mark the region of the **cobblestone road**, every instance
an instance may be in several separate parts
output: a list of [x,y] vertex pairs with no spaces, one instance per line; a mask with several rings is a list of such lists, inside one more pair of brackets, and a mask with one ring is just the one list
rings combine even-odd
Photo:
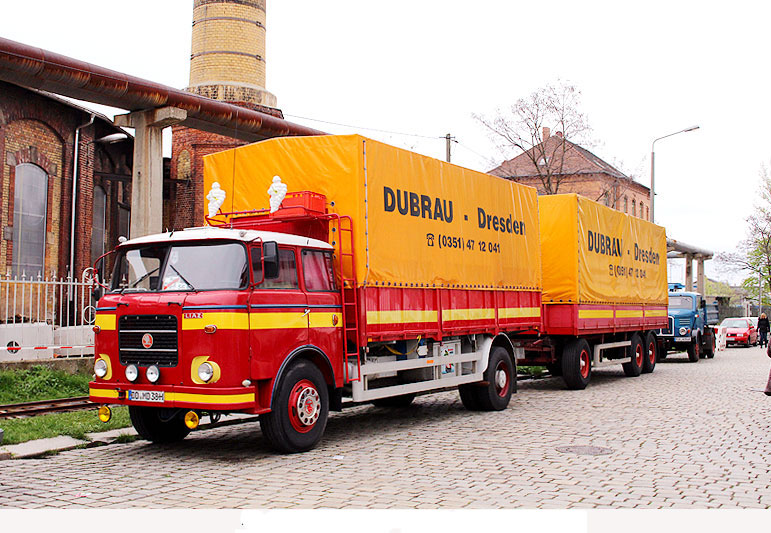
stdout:
[[[266,446],[256,422],[197,432],[178,445],[152,446],[143,441],[66,452],[43,459],[0,462],[0,507],[126,508],[246,508],[534,508],[759,508],[771,507],[771,399],[762,394],[770,362],[760,347],[719,352],[715,359],[689,364],[683,353],[660,363],[653,374],[627,379],[618,367],[597,371],[586,391],[566,391],[558,378],[522,383],[507,411],[477,414],[464,410],[455,391],[420,397],[410,409],[391,410],[365,406],[332,415],[322,445],[308,453],[289,456],[273,455]],[[604,451],[605,455],[584,455],[575,451]],[[597,450],[570,447],[603,447]]]

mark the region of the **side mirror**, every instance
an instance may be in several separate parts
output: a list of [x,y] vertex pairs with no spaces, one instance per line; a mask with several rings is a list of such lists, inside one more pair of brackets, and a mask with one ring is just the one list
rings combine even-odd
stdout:
[[263,257],[264,279],[274,279],[279,277],[279,259],[278,246],[276,242],[265,242],[263,245]]

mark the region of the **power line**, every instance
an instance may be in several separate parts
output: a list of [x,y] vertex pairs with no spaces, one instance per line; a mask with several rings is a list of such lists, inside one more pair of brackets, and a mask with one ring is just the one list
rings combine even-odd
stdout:
[[432,136],[386,130],[376,128],[372,128],[341,123],[312,118],[286,114],[285,116],[291,118],[296,119],[307,120],[327,124],[350,128],[355,129],[373,131],[390,134],[397,135],[430,139],[442,139],[446,137],[442,136]]

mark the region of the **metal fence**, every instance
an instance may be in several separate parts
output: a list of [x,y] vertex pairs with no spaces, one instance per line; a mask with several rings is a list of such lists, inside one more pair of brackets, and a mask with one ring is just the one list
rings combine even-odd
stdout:
[[95,313],[89,268],[79,280],[71,277],[56,279],[0,276],[0,361],[22,361],[48,359],[59,357],[81,357],[93,355],[93,333],[92,329]]

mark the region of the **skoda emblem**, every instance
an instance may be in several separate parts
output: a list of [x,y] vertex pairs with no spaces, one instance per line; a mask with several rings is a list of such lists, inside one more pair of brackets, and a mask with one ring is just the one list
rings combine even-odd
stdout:
[[146,349],[150,349],[153,345],[153,338],[151,334],[147,333],[143,335],[142,340],[142,346]]

